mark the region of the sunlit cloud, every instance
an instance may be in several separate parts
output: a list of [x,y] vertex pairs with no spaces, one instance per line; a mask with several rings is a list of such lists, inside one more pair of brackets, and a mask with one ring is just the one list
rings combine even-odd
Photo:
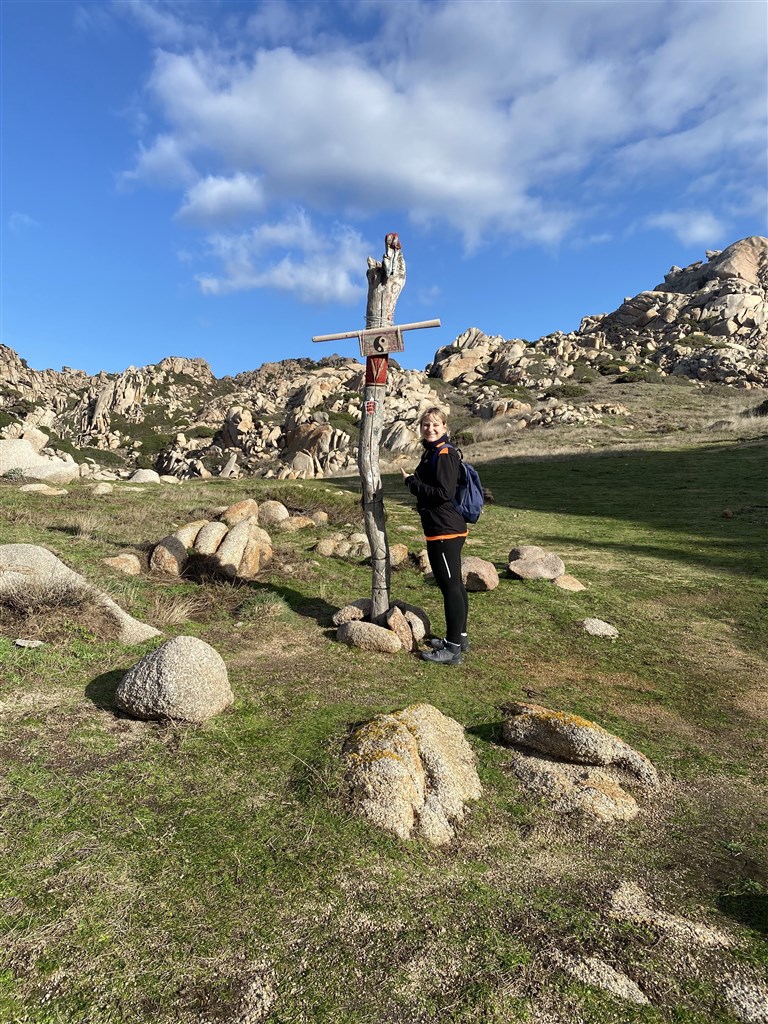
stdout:
[[[413,2],[408,4],[339,5],[303,4],[264,3],[205,32],[193,6],[129,3],[130,17],[158,44],[145,92],[156,133],[145,139],[121,184],[158,184],[181,189],[178,220],[211,228],[244,227],[255,213],[284,230],[279,211],[294,203],[311,212],[315,222],[336,215],[351,224],[397,209],[422,233],[447,229],[461,242],[464,255],[503,241],[554,247],[602,240],[605,232],[591,189],[608,191],[625,222],[635,218],[630,194],[674,178],[681,209],[687,185],[701,176],[702,184],[691,206],[710,210],[710,216],[665,212],[635,223],[673,231],[682,240],[699,241],[725,223],[724,197],[716,184],[719,168],[727,164],[733,206],[766,165],[764,6],[758,4],[651,0],[647,3],[608,4],[597,2],[558,5],[555,19],[550,4]],[[275,285],[298,293],[305,263],[291,256],[272,267]],[[201,276],[205,291],[235,290],[237,281],[265,280],[266,270],[237,274]],[[326,284],[325,292],[344,292],[346,286]],[[243,229],[231,238],[256,238]]]
[[263,192],[259,179],[252,175],[237,172],[230,178],[215,176],[209,176],[195,183],[186,193],[183,204],[177,215],[179,219],[191,222],[224,222],[261,209],[264,204]]
[[726,232],[726,225],[718,218],[708,211],[685,210],[660,213],[649,217],[646,222],[646,226],[667,231],[673,234],[685,245],[696,244],[711,245],[724,239]]
[[224,266],[224,275],[200,274],[196,278],[203,294],[220,295],[247,290],[271,288],[291,293],[302,302],[322,304],[333,302],[348,304],[360,301],[365,291],[365,280],[360,268],[365,266],[367,246],[359,234],[347,226],[339,225],[326,234],[315,229],[304,211],[300,210],[278,222],[265,223],[246,232],[215,234],[209,240],[210,253]]

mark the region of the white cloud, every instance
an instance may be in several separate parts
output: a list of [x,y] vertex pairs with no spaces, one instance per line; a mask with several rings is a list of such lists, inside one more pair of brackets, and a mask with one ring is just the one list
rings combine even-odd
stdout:
[[198,178],[193,165],[185,153],[183,142],[178,138],[168,134],[157,135],[151,146],[147,147],[140,143],[138,155],[135,166],[132,170],[124,172],[119,178],[121,185],[129,185],[142,182],[159,185],[186,185]]
[[264,204],[264,197],[259,179],[252,175],[239,172],[228,178],[210,175],[195,183],[186,193],[183,205],[177,215],[179,219],[192,222],[219,222],[236,219],[241,215],[260,210]]
[[40,226],[39,222],[32,217],[22,212],[13,212],[8,219],[8,225],[10,230],[16,234],[20,234],[36,228]]
[[648,217],[645,223],[648,227],[661,229],[671,232],[685,245],[712,245],[724,239],[726,231],[726,225],[709,211],[691,210],[681,210],[664,212]]
[[[578,229],[581,239],[606,229],[589,221],[597,209],[584,181],[617,190],[654,192],[657,183],[676,181],[677,196],[658,205],[683,206],[681,180],[728,166],[730,178],[748,190],[765,166],[766,7],[740,0],[657,0],[608,4],[591,0],[579,3],[433,2],[298,5],[282,2],[256,5],[241,22],[235,15],[192,49],[179,27],[164,26],[172,51],[157,50],[147,90],[164,126],[143,149],[125,181],[176,181],[187,190],[178,217],[211,224],[296,202],[319,215],[339,215],[350,221],[403,209],[416,226],[448,225],[463,238],[466,251],[504,237],[555,246]],[[160,14],[181,20],[180,9],[144,3],[132,14],[157,36]],[[714,186],[699,199],[704,204],[719,202]],[[289,260],[279,279],[288,282],[295,264]]]
[[304,210],[299,210],[279,222],[262,224],[247,232],[214,235],[209,240],[211,252],[224,266],[225,276],[200,275],[196,277],[203,294],[217,295],[268,287],[292,293],[302,302],[351,304],[359,301],[365,293],[365,280],[360,268],[365,266],[367,246],[359,234],[349,227],[339,225],[327,235],[315,230]]
[[204,29],[189,20],[189,10],[187,6],[166,1],[162,4],[149,2],[149,0],[113,0],[113,8],[124,17],[136,23],[155,44],[180,47],[184,45],[202,41],[205,37]]

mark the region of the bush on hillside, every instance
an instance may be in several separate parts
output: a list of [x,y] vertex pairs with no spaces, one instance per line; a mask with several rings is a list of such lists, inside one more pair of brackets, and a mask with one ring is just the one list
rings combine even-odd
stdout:
[[578,384],[571,383],[567,383],[560,386],[555,387],[546,392],[546,397],[551,398],[567,400],[582,397],[589,394],[589,389]]
[[659,384],[662,378],[660,372],[654,367],[646,367],[641,369],[634,369],[618,375],[613,383],[618,384]]

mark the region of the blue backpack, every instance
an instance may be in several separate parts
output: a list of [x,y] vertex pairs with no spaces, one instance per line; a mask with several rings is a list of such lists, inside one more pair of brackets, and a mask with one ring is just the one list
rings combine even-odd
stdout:
[[452,502],[466,523],[473,524],[477,522],[480,517],[484,504],[484,490],[478,472],[471,464],[464,461],[460,451],[453,445],[447,442],[447,446],[458,453],[460,461],[460,469],[456,492]]

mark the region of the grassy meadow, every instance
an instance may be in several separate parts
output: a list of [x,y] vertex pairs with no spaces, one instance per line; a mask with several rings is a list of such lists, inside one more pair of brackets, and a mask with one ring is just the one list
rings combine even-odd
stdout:
[[[42,543],[135,615],[171,635],[194,634],[217,648],[227,664],[236,705],[201,728],[136,722],[115,713],[113,699],[120,676],[159,641],[127,648],[88,606],[0,609],[0,1020],[9,1024],[247,1024],[476,1022],[550,1024],[724,1024],[741,1020],[723,995],[728,977],[764,984],[768,976],[768,628],[766,443],[757,437],[647,450],[498,459],[478,466],[495,500],[472,531],[466,552],[494,561],[503,578],[495,592],[470,595],[470,652],[459,669],[430,665],[407,655],[370,655],[336,643],[330,617],[339,606],[370,593],[367,564],[314,556],[317,537],[362,520],[356,479],[305,481],[217,480],[141,488],[120,484],[103,499],[79,483],[60,499],[20,493],[17,484],[0,481],[0,542]],[[466,726],[484,789],[449,849],[399,842],[349,813],[337,756],[350,724],[416,701],[430,702]],[[519,786],[500,740],[500,704],[524,698],[594,719],[651,757],[664,781],[632,823],[608,825],[562,818]],[[274,535],[275,564],[257,583],[230,584],[198,574],[179,580],[121,576],[101,561],[126,549],[141,553],[179,525],[245,497],[278,498],[295,511],[327,510],[332,521],[323,530]],[[608,892],[623,880],[639,884],[660,908],[727,931],[735,942],[727,951],[674,947],[648,926],[615,920],[606,913]],[[521,542],[554,549],[588,590],[569,594],[546,582],[522,583],[505,577],[508,550]],[[574,979],[558,966],[558,954],[601,958],[639,984],[650,1004],[634,1005]],[[398,478],[385,478],[389,540],[422,548],[417,518]],[[439,592],[412,567],[393,572],[392,594],[427,610],[439,636],[443,625]],[[605,619],[621,631],[616,642],[588,636],[575,623],[589,615]],[[17,649],[15,637],[42,639],[40,649]]]

